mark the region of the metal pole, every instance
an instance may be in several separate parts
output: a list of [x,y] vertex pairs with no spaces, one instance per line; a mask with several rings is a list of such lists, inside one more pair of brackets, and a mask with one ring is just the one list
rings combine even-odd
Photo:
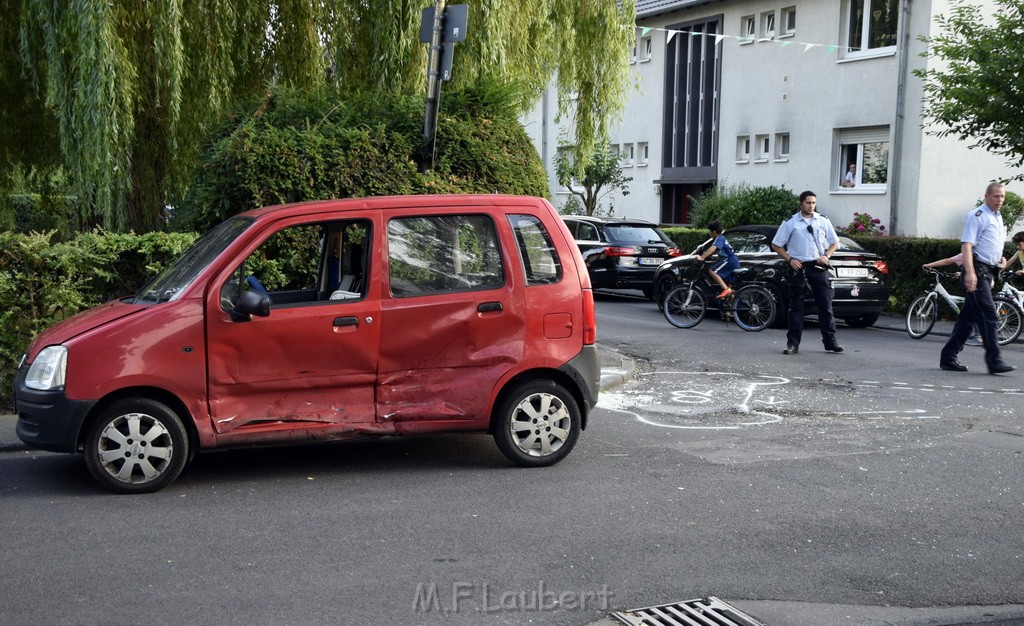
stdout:
[[440,60],[442,49],[444,25],[445,0],[436,0],[433,24],[433,30],[428,62],[426,111],[424,126],[424,139],[429,140],[434,136],[436,124],[440,84]]

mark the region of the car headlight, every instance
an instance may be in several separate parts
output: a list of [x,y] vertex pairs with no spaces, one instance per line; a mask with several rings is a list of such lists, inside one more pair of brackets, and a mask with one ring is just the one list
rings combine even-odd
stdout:
[[25,379],[25,385],[30,388],[38,390],[49,390],[62,388],[65,384],[67,349],[63,346],[49,346],[40,351],[31,365]]

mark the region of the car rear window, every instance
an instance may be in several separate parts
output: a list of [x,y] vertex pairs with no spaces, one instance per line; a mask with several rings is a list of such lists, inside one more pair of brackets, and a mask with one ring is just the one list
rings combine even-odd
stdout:
[[866,250],[859,244],[853,240],[847,237],[841,236],[839,238],[839,249],[841,250],[862,251]]
[[618,224],[612,225],[610,224],[605,227],[610,241],[619,242],[665,243],[665,240],[656,228],[648,225],[630,224]]
[[562,269],[557,252],[547,231],[537,217],[529,215],[510,215],[508,218],[515,236],[528,285],[539,285],[556,283],[561,279]]

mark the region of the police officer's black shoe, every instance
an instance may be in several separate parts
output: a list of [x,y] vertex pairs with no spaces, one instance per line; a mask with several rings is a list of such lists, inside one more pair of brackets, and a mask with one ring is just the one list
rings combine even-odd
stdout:
[[999,363],[988,368],[988,372],[993,375],[998,374],[1008,373],[1014,371],[1016,367],[1003,363]]
[[793,345],[788,345],[786,349],[784,349],[782,353],[785,355],[792,355],[798,353],[798,347]]
[[840,353],[844,351],[843,347],[837,344],[829,347],[825,347],[825,351],[830,352],[836,353]]
[[968,367],[954,360],[954,361],[940,363],[940,368],[944,370],[951,371],[964,372],[968,371]]

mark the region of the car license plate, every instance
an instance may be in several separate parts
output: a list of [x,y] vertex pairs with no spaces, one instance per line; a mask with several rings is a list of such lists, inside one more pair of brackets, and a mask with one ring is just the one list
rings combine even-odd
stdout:
[[650,257],[641,257],[638,259],[639,265],[646,265],[650,266],[655,265],[660,265],[664,261],[660,258]]
[[838,270],[837,276],[842,277],[865,277],[869,276],[869,271],[867,268],[859,267],[839,267]]

